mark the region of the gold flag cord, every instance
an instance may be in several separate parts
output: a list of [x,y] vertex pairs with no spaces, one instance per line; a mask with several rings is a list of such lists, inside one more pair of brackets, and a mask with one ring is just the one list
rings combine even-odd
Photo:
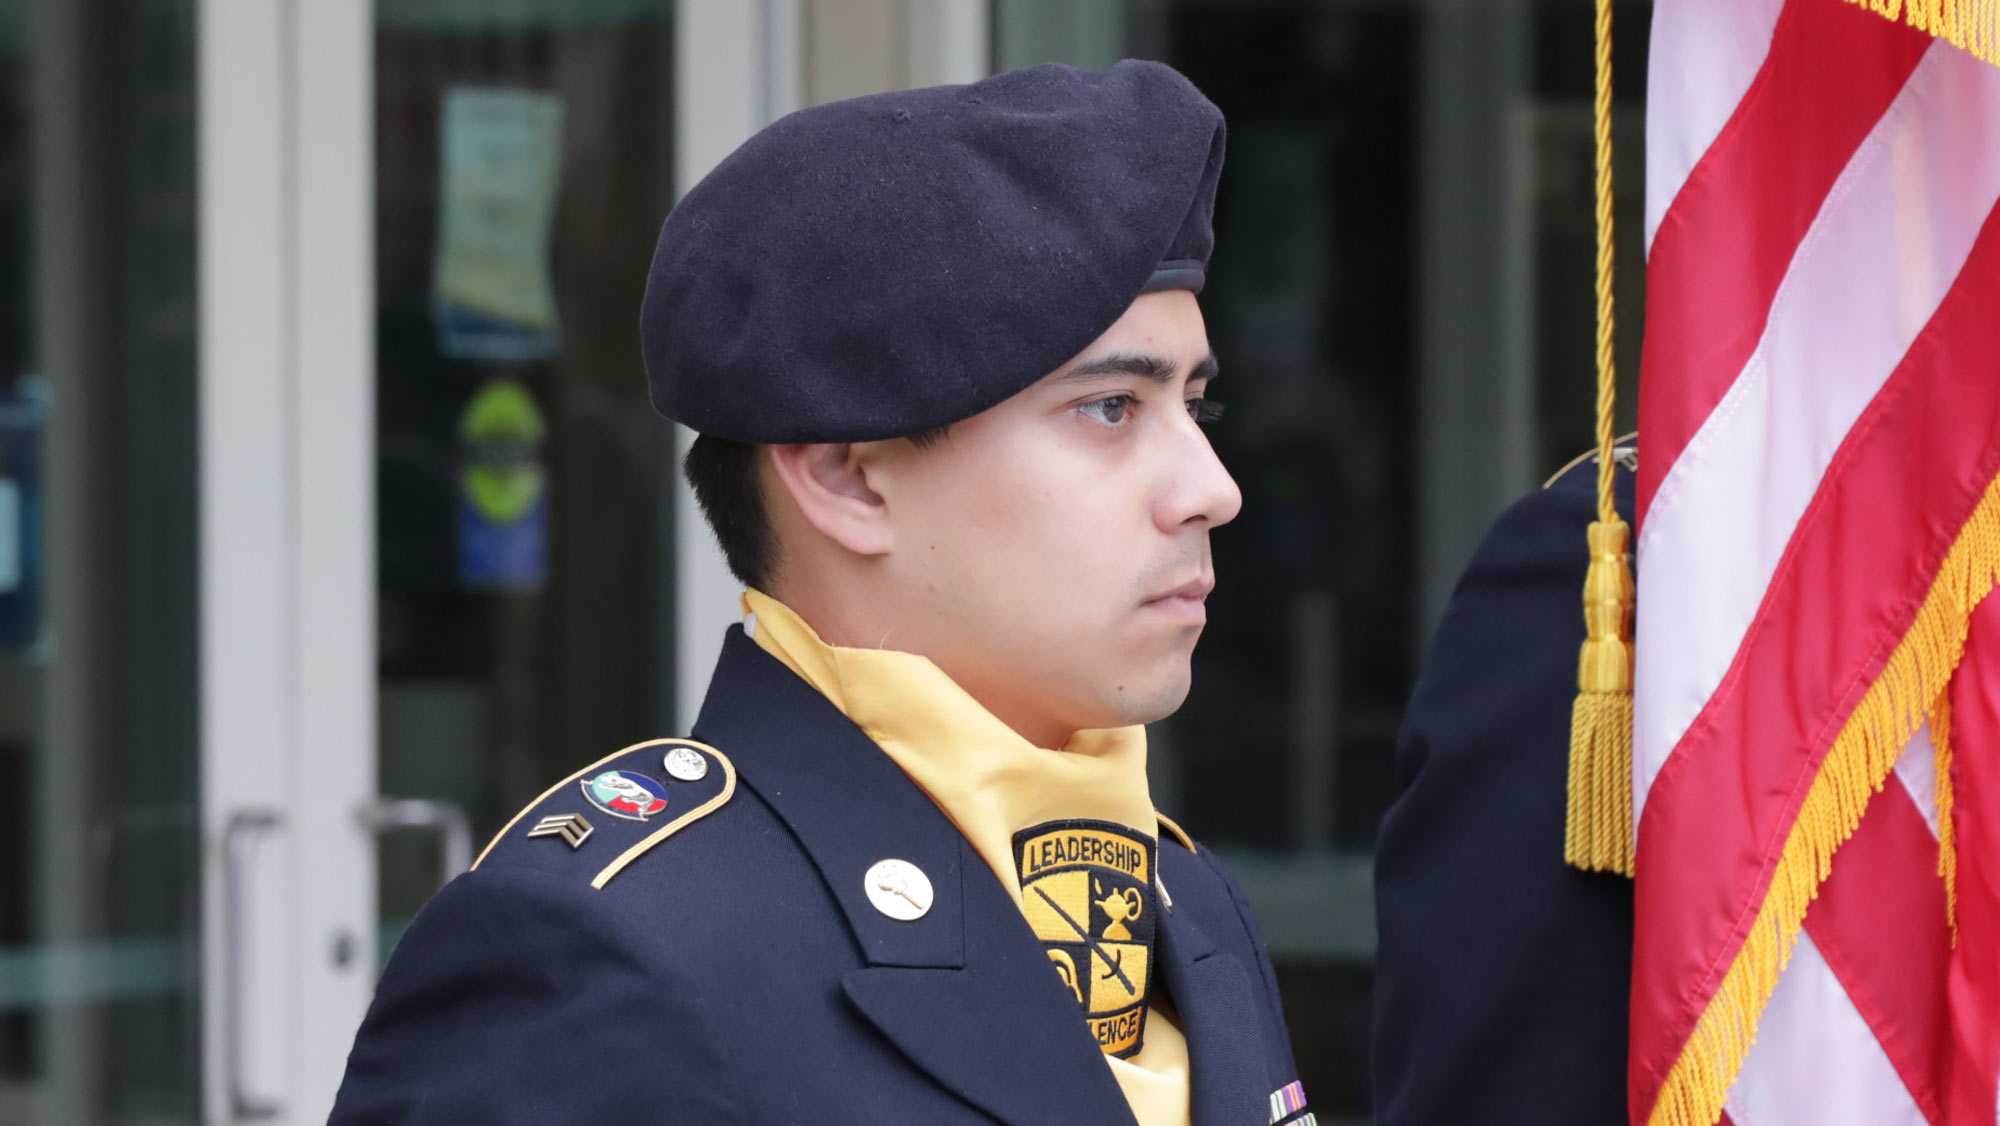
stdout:
[[1631,787],[1632,737],[1632,621],[1635,587],[1628,554],[1629,528],[1617,513],[1614,497],[1613,419],[1615,400],[1611,103],[1612,99],[1611,0],[1596,0],[1595,156],[1597,343],[1597,518],[1587,531],[1591,557],[1583,594],[1587,635],[1579,657],[1578,694],[1573,707],[1564,859],[1577,869],[1633,874]]

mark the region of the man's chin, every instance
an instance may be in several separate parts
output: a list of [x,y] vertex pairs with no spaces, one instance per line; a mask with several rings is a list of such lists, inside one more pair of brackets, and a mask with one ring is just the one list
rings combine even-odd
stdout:
[[1114,692],[1111,696],[1113,717],[1101,726],[1118,727],[1155,723],[1168,718],[1180,709],[1190,692],[1190,679],[1184,665],[1179,675],[1156,678],[1150,683],[1136,684],[1129,680],[1120,691]]

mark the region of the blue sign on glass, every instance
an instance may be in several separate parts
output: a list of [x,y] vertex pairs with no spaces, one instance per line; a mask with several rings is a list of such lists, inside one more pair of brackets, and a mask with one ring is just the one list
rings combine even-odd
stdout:
[[482,509],[469,495],[462,498],[459,527],[461,581],[470,588],[534,591],[543,588],[547,577],[547,496],[538,498],[528,509],[509,519],[496,519]]
[[40,436],[43,410],[39,402],[31,399],[0,403],[0,647],[25,648],[35,643],[41,632],[42,551],[41,544]]

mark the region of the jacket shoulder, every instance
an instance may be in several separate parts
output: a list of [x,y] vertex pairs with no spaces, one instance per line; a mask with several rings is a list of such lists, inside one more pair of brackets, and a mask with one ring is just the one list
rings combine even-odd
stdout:
[[[1584,641],[1583,593],[1589,558],[1586,530],[1597,515],[1597,461],[1588,455],[1500,517],[1469,563],[1423,659],[1398,737],[1396,761],[1402,792],[1381,821],[1376,848],[1373,1070],[1377,1121],[1391,1126],[1548,1121],[1550,1091],[1563,1091],[1560,1121],[1620,1121],[1631,938],[1632,883],[1625,879],[1570,869],[1561,858],[1578,650]],[[1632,519],[1634,470],[1621,455],[1614,473],[1614,499],[1628,524]]]
[[[1543,483],[1543,490],[1561,487],[1572,487],[1585,482],[1594,487],[1599,459],[1599,449],[1594,446],[1577,456],[1558,470]],[[1615,440],[1612,453],[1615,476],[1628,479],[1636,474],[1638,461],[1638,443],[1636,434],[1628,434]]]
[[684,738],[664,738],[634,744],[585,767],[552,786],[508,822],[473,863],[473,870],[528,869],[556,875],[601,889],[645,854],[732,801],[737,789],[737,771],[727,755],[711,745]]

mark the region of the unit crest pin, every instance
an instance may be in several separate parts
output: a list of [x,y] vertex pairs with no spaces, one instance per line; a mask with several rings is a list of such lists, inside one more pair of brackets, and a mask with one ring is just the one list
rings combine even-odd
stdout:
[[665,786],[651,777],[632,771],[614,769],[604,771],[580,783],[583,794],[596,808],[617,818],[638,821],[644,821],[667,808],[668,802]]
[[683,782],[699,781],[708,774],[709,766],[707,759],[699,752],[687,746],[675,746],[666,752],[664,758],[664,769],[671,778]]

